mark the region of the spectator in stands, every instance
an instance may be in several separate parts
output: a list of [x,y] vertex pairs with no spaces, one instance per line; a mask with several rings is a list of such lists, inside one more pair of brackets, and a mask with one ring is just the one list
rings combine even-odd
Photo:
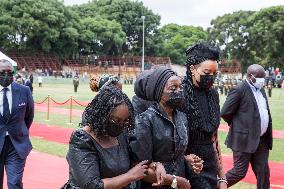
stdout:
[[79,84],[79,76],[77,75],[75,75],[73,79],[74,92],[77,93],[77,91]]
[[43,77],[40,75],[38,75],[38,81],[39,87],[42,87],[43,81]]
[[96,95],[90,104],[89,103],[85,110],[86,114],[86,121],[81,128],[74,131],[70,139],[69,148],[66,159],[69,165],[69,181],[64,185],[63,189],[82,189],[91,188],[102,189],[106,188],[121,189],[130,189],[130,183],[143,179],[149,173],[153,173],[157,179],[158,177],[157,184],[162,183],[165,173],[164,167],[160,163],[154,162],[142,161],[133,167],[127,136],[127,132],[132,132],[134,127],[134,121],[133,108],[129,99],[120,89],[112,86],[106,86]]
[[2,59],[0,62],[0,113],[1,111],[0,120],[0,188],[3,189],[4,166],[6,171],[8,187],[10,189],[22,189],[23,187],[22,179],[25,165],[26,161],[28,155],[32,149],[32,145],[29,136],[29,129],[32,123],[34,115],[34,103],[32,95],[29,89],[25,86],[19,84],[13,81],[13,73],[14,69],[11,63],[7,60]]

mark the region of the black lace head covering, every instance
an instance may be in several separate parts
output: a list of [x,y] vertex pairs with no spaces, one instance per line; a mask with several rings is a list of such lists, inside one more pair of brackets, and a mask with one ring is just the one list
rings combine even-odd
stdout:
[[[202,116],[200,106],[199,107],[197,96],[196,97],[194,91],[196,88],[193,83],[192,78],[192,74],[190,68],[191,65],[197,65],[207,60],[212,60],[219,61],[219,53],[220,55],[219,49],[213,46],[205,44],[199,43],[189,47],[186,51],[187,58],[186,63],[187,68],[186,77],[184,82],[185,88],[184,87],[186,102],[187,100],[186,112],[189,125],[189,129],[196,129],[198,128],[207,132],[214,132],[219,125],[220,121],[219,98],[216,92],[212,87],[206,93],[208,101],[210,115],[209,116],[210,124],[206,124],[206,119]],[[198,89],[199,91],[203,89]]]

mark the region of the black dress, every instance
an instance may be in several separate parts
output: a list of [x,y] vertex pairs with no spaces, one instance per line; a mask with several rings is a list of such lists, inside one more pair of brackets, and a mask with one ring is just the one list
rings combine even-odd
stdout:
[[[111,178],[122,174],[127,172],[130,168],[130,161],[128,149],[128,143],[124,134],[121,134],[118,138],[119,145],[108,148],[102,148],[101,145],[82,129],[77,129],[79,130],[74,131],[71,137],[69,146],[69,150],[67,154],[67,159],[69,166],[69,181],[65,184],[65,188],[76,189],[103,189],[104,187],[102,180],[104,178]],[[127,189],[131,187],[128,185]]]
[[[170,174],[183,177],[186,177],[186,173],[187,165],[185,162],[184,156],[187,145],[187,126],[186,115],[183,113],[178,111],[174,111],[174,123],[168,119],[166,114],[163,110],[159,105],[160,104],[155,103],[144,112],[136,117],[135,134],[130,137],[130,147],[134,157],[136,157],[136,161],[138,162],[143,160],[147,160],[157,162],[161,162],[164,166],[167,173]],[[149,189],[153,188],[150,183],[148,183],[141,181],[140,189]],[[163,186],[162,189],[166,189],[171,188],[170,186]]]
[[[218,130],[218,125],[212,125],[210,122],[210,115],[208,99],[208,91],[203,90],[195,88],[194,94],[198,100],[199,109],[202,117],[204,118],[201,125],[196,128],[189,125],[188,132],[188,143],[187,154],[194,154],[198,156],[204,160],[204,166],[202,171],[199,175],[192,172],[189,179],[191,184],[191,189],[213,189],[217,188],[217,168],[216,164],[217,164],[215,152],[213,145],[213,134]],[[219,105],[218,96],[214,95],[214,99],[216,111],[219,111]],[[218,113],[215,115],[219,115]]]

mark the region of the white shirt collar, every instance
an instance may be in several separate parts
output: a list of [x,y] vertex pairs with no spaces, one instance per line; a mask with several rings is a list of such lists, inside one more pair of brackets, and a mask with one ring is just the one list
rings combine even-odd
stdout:
[[[10,92],[11,90],[11,83],[10,85],[5,88],[8,88]],[[2,91],[4,87],[0,85],[0,91]]]
[[253,91],[259,91],[259,89],[258,89],[254,86],[246,79],[247,82]]

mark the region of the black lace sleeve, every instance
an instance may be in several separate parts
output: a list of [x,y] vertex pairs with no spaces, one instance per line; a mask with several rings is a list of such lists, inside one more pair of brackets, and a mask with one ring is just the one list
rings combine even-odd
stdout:
[[152,152],[153,148],[152,141],[152,133],[150,124],[147,116],[143,115],[146,113],[143,113],[143,114],[136,116],[135,125],[135,131],[134,133],[129,139],[130,146],[132,157],[138,162],[145,160],[147,160],[151,161],[152,159]]
[[[75,132],[72,137],[78,139],[74,140],[71,139],[71,140],[67,157],[70,169],[71,174],[72,172],[73,178],[80,187],[81,188],[87,189],[91,189],[95,188],[98,189],[102,189],[104,188],[104,184],[102,180],[100,175],[99,156],[98,152],[91,144],[91,142],[89,138],[81,132],[79,131],[80,132]],[[74,142],[72,145],[72,141]]]

